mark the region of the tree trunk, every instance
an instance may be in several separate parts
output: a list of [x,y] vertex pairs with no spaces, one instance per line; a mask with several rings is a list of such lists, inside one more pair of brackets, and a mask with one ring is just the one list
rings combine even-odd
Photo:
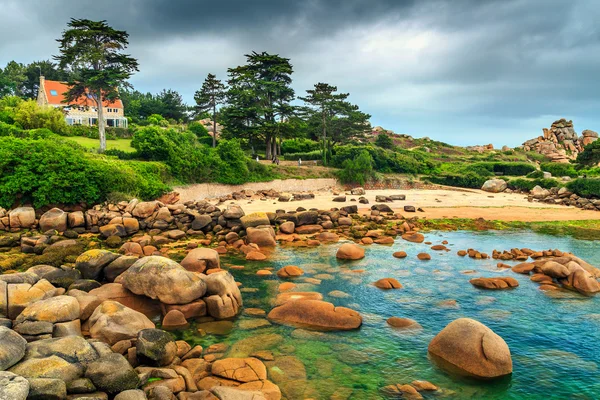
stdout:
[[326,114],[324,109],[323,108],[322,115],[322,119],[323,139],[323,164],[327,166],[327,156],[326,151],[327,153],[326,144]]
[[97,118],[99,133],[100,147],[99,152],[103,154],[106,150],[105,122],[103,116],[104,111],[103,110],[103,102],[102,93],[100,89],[97,94],[97,106],[98,120]]
[[217,131],[216,114],[216,103],[213,103],[213,137],[212,146],[213,148],[216,147],[216,135]]
[[268,134],[266,137],[265,144],[265,158],[268,160],[272,160],[271,151],[271,138]]

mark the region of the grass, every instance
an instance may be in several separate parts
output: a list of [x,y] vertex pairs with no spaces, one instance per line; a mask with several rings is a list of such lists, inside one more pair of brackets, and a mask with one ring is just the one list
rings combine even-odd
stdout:
[[[131,147],[131,139],[116,139],[112,140],[107,138],[107,149],[114,149],[123,151],[128,152],[133,152],[136,150]],[[68,137],[69,140],[72,140],[85,147],[91,149],[99,149],[99,140],[85,137],[74,136],[76,137]]]

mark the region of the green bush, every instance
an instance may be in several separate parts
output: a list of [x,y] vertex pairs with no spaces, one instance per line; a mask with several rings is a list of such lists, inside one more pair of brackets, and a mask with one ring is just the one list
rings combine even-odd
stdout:
[[239,142],[236,140],[230,140],[228,141],[221,141],[216,149],[217,154],[219,159],[218,164],[218,172],[215,176],[217,182],[227,184],[240,184],[248,181],[249,177],[249,170],[247,164],[248,159],[240,146]]
[[491,163],[492,172],[499,173],[503,175],[516,176],[525,176],[530,173],[537,169],[532,164],[520,162],[493,162]]
[[31,129],[46,128],[55,133],[61,134],[68,130],[68,125],[66,124],[64,116],[61,110],[57,108],[48,106],[44,107],[39,107],[34,99],[21,102],[15,109],[15,114],[14,116],[15,124],[24,129]]
[[125,160],[131,160],[139,158],[139,154],[135,151],[133,152],[129,152],[117,149],[107,149],[104,153],[104,155],[109,156],[117,157],[118,159]]
[[539,170],[537,170],[527,174],[527,176],[525,177],[535,179],[539,178],[543,178],[543,171]]
[[343,168],[343,163],[347,160],[355,160],[364,149],[370,154],[373,160],[374,170],[383,173],[393,173],[426,174],[431,172],[435,168],[436,164],[427,153],[424,153],[399,149],[395,151],[391,151],[370,145],[365,146],[348,145],[338,146],[334,148],[335,152],[331,160],[331,165],[338,168]]
[[572,192],[580,196],[585,197],[600,197],[600,178],[579,178],[571,181],[567,183],[567,188]]
[[[303,138],[298,138],[292,139],[283,140],[281,144],[281,149],[283,154],[287,156],[288,154],[295,153],[310,153],[320,150],[320,144],[319,142]],[[286,160],[288,159],[286,156]]]
[[489,177],[481,175],[477,173],[469,171],[464,173],[456,174],[458,173],[450,173],[437,175],[433,175],[426,177],[430,182],[442,185],[457,187],[472,188],[480,189],[482,186]]
[[10,124],[0,121],[0,137],[3,136],[8,136],[21,137],[25,134],[23,129],[20,128],[14,125]]
[[577,155],[576,163],[585,166],[590,166],[597,165],[600,161],[600,140],[597,140],[584,147],[584,150]]
[[166,182],[168,178],[167,168],[163,165],[155,163],[145,163],[127,162],[85,153],[81,147],[70,141],[62,141],[55,136],[49,139],[26,139],[11,137],[0,137],[0,206],[8,208],[18,203],[32,203],[36,208],[52,204],[71,204],[86,203],[90,205],[105,200],[108,193],[115,192],[130,193],[144,199],[149,199],[157,197],[168,189]]
[[392,139],[388,134],[384,133],[380,133],[377,137],[375,141],[375,144],[380,147],[386,149],[391,149],[394,147],[394,143]]
[[535,187],[535,186],[539,186],[545,189],[549,189],[553,187],[560,187],[561,183],[557,180],[552,178],[546,179],[540,178],[531,180],[520,178],[508,180],[508,187],[513,190],[529,191]]
[[547,162],[540,165],[541,170],[547,172],[551,172],[552,176],[559,177],[568,176],[572,178],[575,178],[579,175],[572,164],[558,163]]
[[212,137],[206,127],[199,122],[193,121],[188,126],[188,130],[196,135],[199,142],[204,145],[212,146]]
[[315,151],[305,152],[291,153],[287,153],[284,155],[284,159],[288,161],[296,161],[300,159],[304,161],[315,160],[321,160],[322,158],[322,152],[319,150],[313,150]]
[[162,115],[158,114],[153,114],[149,116],[148,116],[147,120],[148,124],[157,126],[166,127],[170,124],[169,123]]
[[341,182],[347,184],[357,184],[364,185],[366,182],[374,177],[373,163],[373,159],[369,152],[363,149],[355,159],[348,159],[344,161],[342,169],[338,172],[338,176]]

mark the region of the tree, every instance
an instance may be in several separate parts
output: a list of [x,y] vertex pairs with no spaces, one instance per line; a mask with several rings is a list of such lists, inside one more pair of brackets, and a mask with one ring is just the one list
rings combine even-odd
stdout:
[[212,111],[213,129],[213,140],[212,147],[216,147],[216,143],[217,123],[216,118],[217,110],[217,106],[225,101],[226,97],[225,85],[219,80],[218,80],[214,74],[209,73],[202,86],[201,90],[197,91],[194,96],[196,103],[196,110],[197,114],[208,111]]
[[375,141],[375,144],[380,147],[387,149],[392,149],[394,145],[392,138],[387,134],[385,133],[380,133],[377,137]]
[[49,60],[43,60],[41,61],[37,61],[27,65],[24,71],[24,75],[25,79],[20,88],[20,95],[25,98],[32,99],[36,99],[38,94],[40,75],[43,75],[47,80],[64,81],[68,81],[70,77],[68,73],[58,68],[56,64]]
[[22,97],[21,88],[26,79],[25,72],[25,66],[14,61],[10,61],[3,70],[0,71],[0,96],[12,95]]
[[237,132],[244,136],[250,135],[250,142],[253,136],[258,135],[265,141],[265,154],[268,159],[277,155],[276,141],[278,126],[285,111],[284,105],[288,105],[294,98],[294,91],[291,87],[293,68],[288,58],[283,58],[276,54],[260,53],[246,54],[247,64],[229,70],[229,84],[228,99],[230,106],[224,112],[226,120],[233,124],[229,127],[231,133]]
[[600,163],[600,139],[599,139],[585,146],[583,151],[577,155],[576,163],[585,166],[594,166]]
[[59,68],[67,70],[72,74],[69,80],[70,87],[65,96],[67,102],[74,101],[80,98],[91,98],[94,102],[98,111],[98,123],[100,143],[100,152],[104,152],[106,148],[105,123],[104,119],[103,108],[105,101],[112,101],[119,98],[118,88],[127,85],[127,81],[135,71],[138,71],[138,63],[136,59],[122,52],[128,45],[128,32],[115,30],[104,21],[93,21],[85,19],[71,19],[67,30],[63,31],[62,38],[58,39],[60,55],[54,57],[59,63]]
[[156,97],[161,110],[157,113],[168,119],[172,119],[178,121],[188,121],[188,106],[184,102],[182,96],[177,91],[170,89],[163,89]]

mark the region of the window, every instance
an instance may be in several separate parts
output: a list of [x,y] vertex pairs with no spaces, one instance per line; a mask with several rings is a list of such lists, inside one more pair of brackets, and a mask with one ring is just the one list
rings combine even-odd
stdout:
[[56,96],[58,95],[56,90],[50,90],[51,97],[52,96]]

